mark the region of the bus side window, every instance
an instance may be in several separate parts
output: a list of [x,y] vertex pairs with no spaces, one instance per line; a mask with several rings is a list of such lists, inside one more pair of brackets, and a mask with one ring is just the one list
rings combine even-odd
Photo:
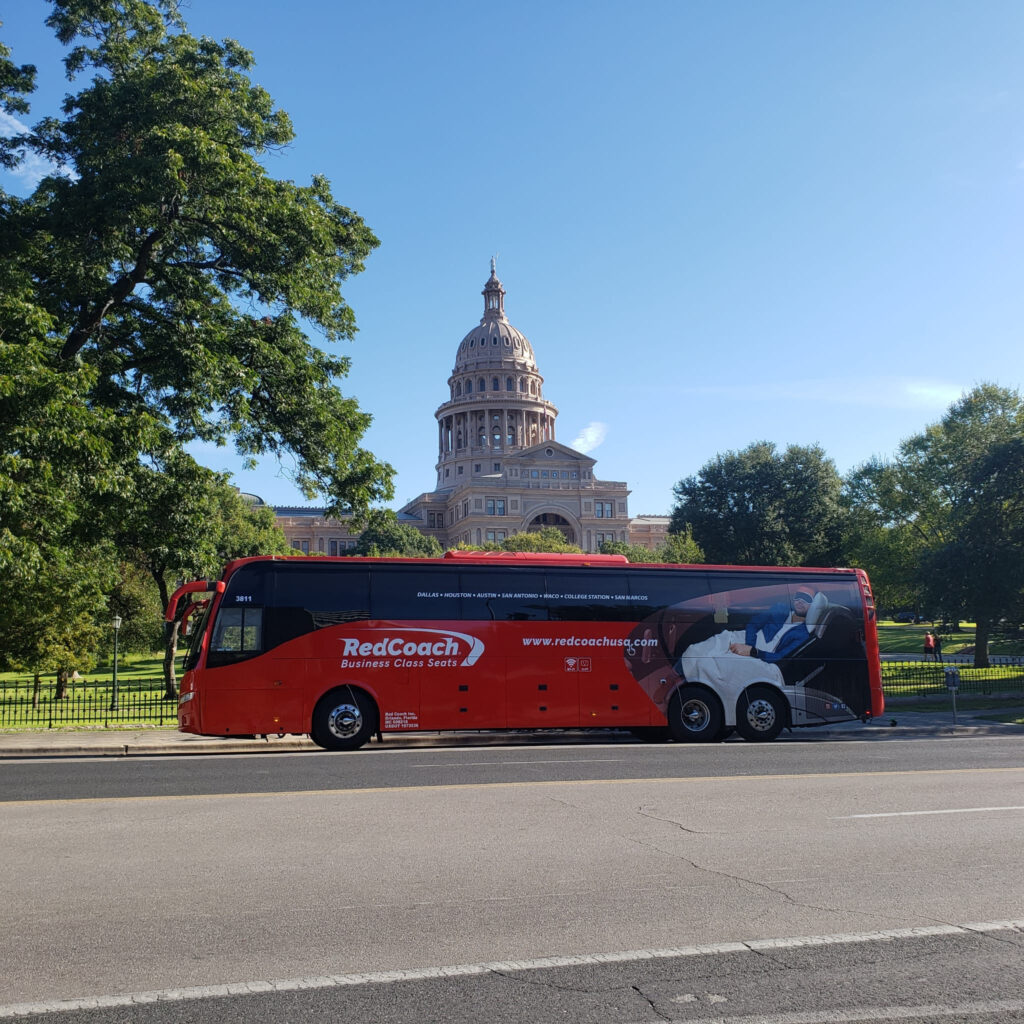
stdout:
[[211,648],[211,653],[239,655],[258,653],[262,648],[262,608],[245,606],[237,608],[222,609],[218,616]]

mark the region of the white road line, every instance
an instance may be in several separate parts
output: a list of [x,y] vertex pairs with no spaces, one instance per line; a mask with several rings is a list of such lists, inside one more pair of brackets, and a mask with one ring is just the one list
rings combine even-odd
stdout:
[[[543,958],[521,961],[502,961],[375,972],[245,982],[17,1004],[0,1005],[0,1019],[90,1009],[123,1007],[156,1002],[178,1002],[241,995],[441,979],[466,976],[580,966],[797,948],[1005,931],[1024,931],[1024,919],[885,930],[872,932],[755,940],[660,949],[647,949]],[[838,1016],[836,1011],[824,1016],[820,1014],[746,1018],[717,1018],[691,1022],[695,1024],[745,1024],[814,1024],[832,1021],[846,1022],[884,1020],[881,1016]],[[899,1019],[912,1019],[912,1015],[952,1016],[965,1012],[963,1007],[992,1006],[990,1010],[968,1009],[967,1013],[1008,1012],[1024,1007],[1024,1003],[994,1003],[968,1003],[960,1007],[907,1008],[905,1017],[898,1017],[904,1008],[872,1008],[847,1013],[886,1013]]]
[[928,1004],[913,1006],[868,1007],[824,1012],[797,1012],[769,1015],[699,1018],[687,1018],[687,1024],[855,1024],[878,1021],[885,1022],[905,1020],[933,1020],[937,1018],[954,1018],[961,1020],[970,1016],[1016,1012],[1024,1011],[1024,1000],[993,1000],[989,1001],[977,1001],[951,1006]]
[[921,816],[932,815],[977,813],[1007,811],[1024,811],[1024,806],[994,806],[990,807],[960,808],[929,810],[872,813],[868,813],[834,817],[830,820],[839,820],[881,818],[905,816]]

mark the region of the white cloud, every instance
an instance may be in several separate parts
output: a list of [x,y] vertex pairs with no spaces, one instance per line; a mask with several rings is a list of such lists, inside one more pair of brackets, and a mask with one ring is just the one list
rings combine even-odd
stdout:
[[592,422],[581,430],[576,439],[571,443],[570,447],[585,454],[592,452],[604,441],[607,433],[607,425],[600,422]]
[[[25,183],[33,189],[43,177],[55,173],[61,173],[68,177],[75,177],[67,166],[59,167],[32,152],[25,154],[17,166],[5,172],[13,178]],[[29,132],[30,127],[4,111],[0,110],[0,137],[9,138]]]
[[6,112],[0,109],[0,136],[5,137],[10,137],[27,132],[29,130],[28,126]]

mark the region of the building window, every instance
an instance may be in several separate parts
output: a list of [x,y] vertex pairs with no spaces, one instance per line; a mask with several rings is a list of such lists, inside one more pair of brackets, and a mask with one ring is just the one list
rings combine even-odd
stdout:
[[486,382],[484,378],[480,378],[478,382],[478,389],[481,393],[486,391]]
[[465,391],[466,389],[466,394],[472,393],[473,389],[473,385],[471,380],[466,382]]
[[462,513],[464,518],[469,516],[469,504],[468,500],[463,502],[463,509]]
[[519,391],[525,394],[526,388],[526,380],[521,378],[519,381]]
[[599,501],[595,503],[595,516],[598,518],[613,518],[613,508],[611,502],[603,502]]
[[505,499],[486,498],[486,514],[490,515],[505,516]]
[[493,465],[493,472],[501,472],[501,463],[496,461]]
[[512,377],[506,377],[506,391],[510,392],[514,391],[514,381]]
[[481,464],[474,464],[474,472],[478,474],[481,470]]
[[507,536],[507,532],[503,530],[490,530],[486,530],[486,540],[489,542],[501,542],[505,540]]
[[461,465],[457,467],[457,475],[462,475],[465,468]]

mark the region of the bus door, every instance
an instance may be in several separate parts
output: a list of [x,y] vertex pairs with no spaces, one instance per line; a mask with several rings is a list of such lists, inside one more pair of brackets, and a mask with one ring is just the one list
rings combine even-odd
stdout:
[[243,735],[303,731],[301,720],[304,662],[283,662],[274,651],[268,652],[267,607],[253,603],[259,595],[259,581],[253,589],[248,574],[241,572],[232,578],[213,624],[200,699],[203,732],[225,735]]

